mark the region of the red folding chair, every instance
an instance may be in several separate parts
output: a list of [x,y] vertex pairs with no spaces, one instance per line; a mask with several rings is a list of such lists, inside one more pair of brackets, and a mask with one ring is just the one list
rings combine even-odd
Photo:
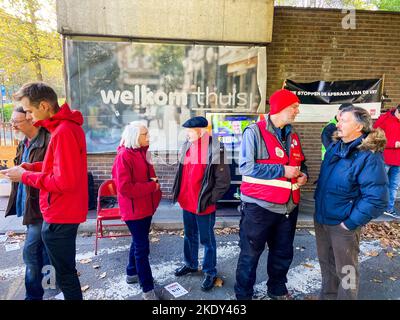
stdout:
[[95,251],[95,255],[97,255],[98,241],[99,238],[103,238],[122,237],[131,236],[131,234],[126,233],[119,235],[104,235],[105,227],[126,227],[126,223],[112,224],[103,224],[103,221],[117,220],[121,220],[120,212],[118,207],[106,208],[101,208],[101,201],[102,197],[114,197],[116,204],[117,202],[117,191],[115,183],[112,179],[110,179],[103,182],[100,186],[98,191],[97,206],[96,230]]

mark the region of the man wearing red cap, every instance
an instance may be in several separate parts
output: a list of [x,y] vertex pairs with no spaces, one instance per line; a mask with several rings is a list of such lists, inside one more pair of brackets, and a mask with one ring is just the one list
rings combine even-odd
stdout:
[[287,280],[286,276],[293,258],[293,243],[298,213],[298,206],[300,198],[300,187],[307,182],[307,169],[304,156],[298,135],[294,131],[291,124],[299,112],[299,100],[296,95],[286,89],[282,89],[275,92],[270,98],[270,112],[263,120],[249,126],[244,130],[239,163],[239,169],[243,177],[241,188],[241,197],[240,246],[241,250],[237,266],[235,292],[237,299],[243,300],[252,299],[258,261],[267,243],[269,248],[267,270],[269,279],[267,283],[268,295],[271,299],[286,300],[291,298],[286,287]]

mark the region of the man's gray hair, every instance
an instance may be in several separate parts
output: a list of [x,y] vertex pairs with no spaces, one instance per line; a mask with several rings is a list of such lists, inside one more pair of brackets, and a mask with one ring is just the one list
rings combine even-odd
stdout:
[[352,113],[354,117],[356,122],[362,125],[362,133],[366,134],[370,133],[373,129],[373,124],[372,119],[369,113],[366,109],[352,105],[345,108],[341,111],[341,114],[348,112]]

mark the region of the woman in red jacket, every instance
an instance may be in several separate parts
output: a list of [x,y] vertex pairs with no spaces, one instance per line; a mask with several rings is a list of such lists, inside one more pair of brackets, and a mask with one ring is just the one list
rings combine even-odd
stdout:
[[132,122],[124,130],[122,137],[112,169],[112,175],[117,187],[118,199],[122,220],[126,223],[132,235],[132,242],[130,250],[126,281],[129,283],[134,283],[139,281],[143,291],[143,299],[148,300],[156,300],[157,298],[154,292],[154,286],[152,274],[149,262],[149,233],[152,217],[158,207],[161,197],[160,185],[157,178],[148,153],[149,141],[149,135],[148,130],[142,123]]
[[400,214],[395,207],[396,196],[400,183],[400,104],[396,107],[389,110],[385,113],[381,115],[375,123],[373,128],[381,128],[385,133],[387,141],[383,154],[386,172],[389,179],[389,195],[390,195],[388,207],[383,213],[397,219],[400,219]]

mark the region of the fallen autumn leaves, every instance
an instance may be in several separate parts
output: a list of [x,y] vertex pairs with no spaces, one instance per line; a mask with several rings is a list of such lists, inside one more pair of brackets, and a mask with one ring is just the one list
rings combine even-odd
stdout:
[[363,227],[362,232],[362,236],[361,234],[363,240],[379,240],[382,247],[385,248],[400,248],[400,223],[396,222],[384,222],[382,223],[370,223]]

